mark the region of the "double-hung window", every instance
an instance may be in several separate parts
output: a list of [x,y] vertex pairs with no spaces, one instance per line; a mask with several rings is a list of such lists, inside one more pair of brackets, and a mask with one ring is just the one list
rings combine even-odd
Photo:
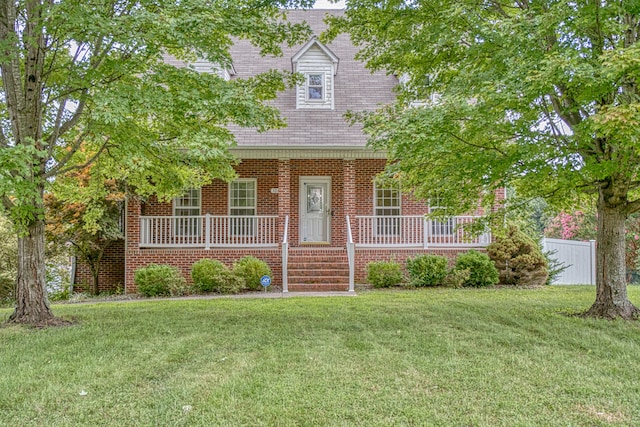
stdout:
[[230,220],[230,234],[236,236],[254,236],[256,229],[256,213],[257,185],[255,179],[239,179],[229,184],[229,213],[232,218]]
[[324,74],[307,74],[307,100],[312,101],[324,101]]
[[382,187],[374,186],[374,213],[375,219],[374,230],[378,236],[395,236],[399,235],[400,229],[401,201],[400,191],[398,188],[386,187]]
[[[449,236],[454,234],[455,229],[456,225],[456,221],[454,217],[450,217],[442,220],[431,220],[431,234],[435,236]],[[446,209],[438,205],[440,205],[437,197],[435,201],[435,206],[430,206],[430,211],[432,212],[437,210]]]
[[181,196],[174,198],[173,208],[175,220],[174,229],[177,236],[199,236],[201,231],[201,193],[200,189],[189,189]]

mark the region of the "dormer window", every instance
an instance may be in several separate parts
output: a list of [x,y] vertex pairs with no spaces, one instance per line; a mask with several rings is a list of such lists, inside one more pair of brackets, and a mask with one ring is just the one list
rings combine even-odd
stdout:
[[324,100],[324,74],[307,74],[307,100],[312,101],[316,100],[320,101]]
[[292,58],[292,71],[300,74],[304,76],[305,81],[296,87],[296,108],[301,109],[334,109],[334,89],[335,77],[337,73],[339,60],[331,50],[313,37],[310,41],[303,46]]

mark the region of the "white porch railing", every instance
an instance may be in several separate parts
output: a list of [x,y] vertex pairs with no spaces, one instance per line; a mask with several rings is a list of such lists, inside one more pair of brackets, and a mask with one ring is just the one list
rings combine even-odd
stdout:
[[288,239],[289,217],[288,214],[285,218],[283,237],[282,246],[282,292],[284,293],[288,292],[288,250],[289,244]]
[[467,226],[480,217],[474,216],[460,216],[452,217],[442,220],[427,219],[425,216],[357,216],[357,233],[358,239],[356,243],[358,247],[412,247],[416,248],[455,247],[478,247],[487,246],[491,241],[491,233],[487,232],[479,235],[472,235],[466,231]]
[[221,216],[205,215],[203,216],[146,216],[140,217],[140,247],[203,247],[208,250],[212,247],[261,247],[278,246],[278,216]]
[[349,292],[354,292],[355,262],[355,244],[352,233],[351,224],[349,216],[346,216],[347,238],[346,246],[347,250],[348,261],[349,271]]

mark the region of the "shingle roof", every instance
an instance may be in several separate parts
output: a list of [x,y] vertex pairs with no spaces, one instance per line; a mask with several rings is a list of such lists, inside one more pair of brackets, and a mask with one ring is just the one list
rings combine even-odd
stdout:
[[[393,87],[398,83],[397,78],[380,73],[372,73],[354,58],[358,50],[350,41],[348,35],[342,34],[326,46],[340,59],[338,74],[334,78],[335,110],[314,110],[296,109],[295,89],[289,89],[281,93],[272,104],[278,108],[288,124],[286,128],[259,133],[251,129],[232,128],[237,140],[239,147],[264,145],[283,146],[289,145],[302,146],[365,146],[367,137],[361,132],[361,126],[348,126],[343,117],[348,110],[356,111],[371,110],[382,104],[390,104],[394,99]],[[236,77],[248,77],[272,69],[277,69],[291,72],[291,60],[304,44],[291,47],[283,46],[283,57],[261,57],[258,50],[246,41],[240,39],[231,50]],[[340,10],[292,10],[288,12],[288,20],[295,23],[306,21],[316,36],[326,29],[326,24],[322,21],[326,14],[343,14]]]

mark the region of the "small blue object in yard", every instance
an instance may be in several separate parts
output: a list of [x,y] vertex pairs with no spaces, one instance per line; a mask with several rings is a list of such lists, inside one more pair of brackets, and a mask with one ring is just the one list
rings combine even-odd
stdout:
[[271,280],[270,276],[266,275],[265,275],[261,277],[260,281],[262,286],[266,288],[267,287],[271,284]]

